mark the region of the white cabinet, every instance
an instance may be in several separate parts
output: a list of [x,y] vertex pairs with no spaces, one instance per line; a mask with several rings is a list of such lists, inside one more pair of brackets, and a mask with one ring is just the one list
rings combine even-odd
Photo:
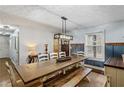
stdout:
[[124,87],[124,70],[122,69],[117,69],[117,86],[122,87]]
[[116,75],[117,77],[116,73],[116,69],[114,68],[105,66],[105,73],[107,77],[108,82],[109,82],[111,87],[116,87]]
[[110,80],[110,86],[113,87],[124,87],[124,69],[120,69],[112,67],[105,66],[105,74],[106,74],[108,78],[107,78],[109,82]]

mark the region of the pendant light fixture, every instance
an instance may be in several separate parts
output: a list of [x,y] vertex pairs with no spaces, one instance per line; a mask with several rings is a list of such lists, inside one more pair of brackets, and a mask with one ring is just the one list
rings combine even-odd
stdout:
[[65,17],[61,17],[62,21],[62,33],[54,34],[54,39],[60,39],[69,40],[73,40],[73,36],[69,35],[66,34],[66,24],[67,18]]

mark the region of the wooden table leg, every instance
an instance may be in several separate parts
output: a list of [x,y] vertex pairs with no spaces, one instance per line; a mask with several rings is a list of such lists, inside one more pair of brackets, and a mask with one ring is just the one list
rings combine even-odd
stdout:
[[90,80],[87,75],[84,79],[85,81],[90,82]]

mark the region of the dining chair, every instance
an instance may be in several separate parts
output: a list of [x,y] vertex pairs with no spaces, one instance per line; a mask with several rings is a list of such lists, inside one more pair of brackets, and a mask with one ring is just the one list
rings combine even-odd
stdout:
[[9,64],[7,60],[5,63],[6,69],[7,67],[7,71],[9,74],[10,80],[13,88],[14,87],[37,87],[42,86],[42,84],[40,80],[36,80],[31,82],[31,83],[24,84],[21,78],[19,79],[17,79],[17,76],[15,72],[13,67],[10,65]]
[[49,60],[49,55],[47,54],[38,54],[38,58],[39,62]]
[[58,53],[50,53],[50,59],[57,59],[58,57]]
[[59,52],[59,58],[66,57],[66,53],[64,52]]
[[[5,65],[9,74],[10,80],[13,87],[18,86],[17,82],[19,81],[16,81],[16,75],[15,75],[13,70],[11,66],[10,66],[8,62],[5,62]],[[20,85],[21,85],[21,84],[20,83]],[[23,87],[23,84],[22,85]]]
[[77,51],[77,56],[84,56],[84,52],[82,51]]
[[[82,51],[77,51],[77,56],[85,56],[85,53]],[[81,61],[79,66],[78,64],[77,67],[80,66],[84,67],[84,61]]]

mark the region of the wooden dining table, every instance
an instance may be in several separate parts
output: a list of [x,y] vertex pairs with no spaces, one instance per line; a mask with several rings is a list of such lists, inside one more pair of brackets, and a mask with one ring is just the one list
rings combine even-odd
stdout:
[[15,68],[17,72],[23,81],[25,85],[26,84],[33,81],[34,80],[38,79],[43,78],[43,77],[55,72],[63,69],[70,66],[78,63],[84,60],[85,59],[87,58],[83,57],[81,57],[75,56],[70,58],[72,59],[65,62],[57,63],[56,64],[56,60],[50,60],[41,62],[37,62],[29,64],[17,65],[16,64]]

